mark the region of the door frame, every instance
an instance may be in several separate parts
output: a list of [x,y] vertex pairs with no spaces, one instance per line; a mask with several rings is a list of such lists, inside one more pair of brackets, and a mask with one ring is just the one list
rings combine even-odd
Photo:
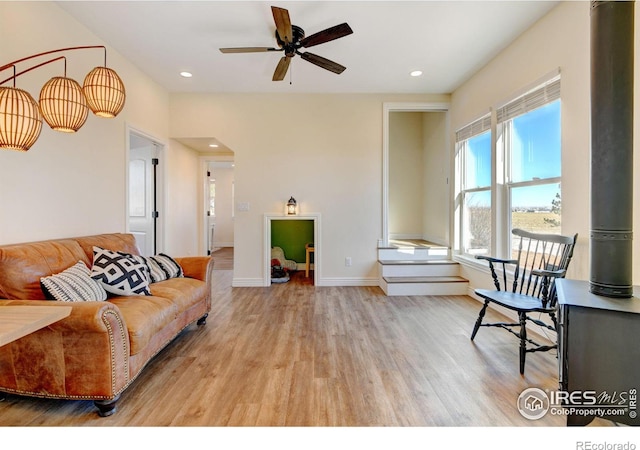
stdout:
[[[395,112],[444,112],[448,114],[450,107],[450,102],[383,102],[383,159],[382,164],[383,168],[382,199],[382,237],[378,243],[378,247],[389,247],[389,150],[389,121],[390,113]],[[449,130],[447,129],[446,141],[449,142]]]
[[286,215],[282,214],[264,214],[263,221],[263,241],[264,245],[263,252],[263,287],[271,286],[271,222],[274,220],[308,220],[313,221],[314,231],[314,256],[313,283],[316,287],[322,285],[321,268],[322,253],[321,236],[321,213],[308,213],[291,216]]
[[[203,253],[203,255],[207,255],[209,249],[207,246],[209,236],[208,219],[207,211],[209,210],[209,206],[207,202],[208,196],[208,178],[206,175],[208,169],[209,163],[223,162],[227,162],[235,164],[235,156],[225,155],[215,156],[207,155],[200,157],[200,168],[198,176],[198,182],[201,187],[201,191],[200,192],[201,198],[199,202],[201,209],[199,214],[200,220],[199,219],[201,230],[199,247]],[[235,220],[233,224],[234,230],[234,242],[235,240]],[[234,169],[234,179],[235,177],[235,167]]]
[[166,152],[167,144],[160,139],[129,124],[125,124],[125,160],[124,164],[125,168],[125,206],[124,210],[125,222],[125,232],[130,233],[129,214],[129,163],[131,156],[131,136],[134,134],[150,141],[157,147],[158,151],[159,167],[157,171],[156,188],[157,209],[159,213],[156,224],[156,245],[157,253],[164,251],[166,239],[166,222],[165,218],[167,210],[166,181]]

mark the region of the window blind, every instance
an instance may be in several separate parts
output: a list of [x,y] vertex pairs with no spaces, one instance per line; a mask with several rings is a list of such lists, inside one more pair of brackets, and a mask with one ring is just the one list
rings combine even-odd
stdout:
[[467,125],[460,129],[456,133],[456,142],[460,142],[482,133],[490,129],[491,127],[491,115],[487,115]]
[[499,108],[496,111],[497,119],[498,123],[504,122],[531,111],[554,101],[560,99],[560,78],[558,77],[532,90]]

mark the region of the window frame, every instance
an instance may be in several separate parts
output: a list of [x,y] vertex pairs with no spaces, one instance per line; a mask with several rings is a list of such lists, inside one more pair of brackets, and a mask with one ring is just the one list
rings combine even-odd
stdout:
[[513,191],[519,188],[541,186],[555,184],[562,185],[562,147],[560,141],[560,175],[546,178],[538,177],[529,180],[513,181],[512,165],[513,153],[509,145],[513,128],[512,121],[517,118],[530,113],[557,101],[560,109],[560,127],[561,120],[560,75],[556,75],[548,80],[538,84],[532,89],[508,102],[496,110],[496,133],[498,137],[496,141],[495,150],[497,154],[502,155],[502,161],[503,183],[498,183],[497,187],[504,200],[501,205],[501,210],[495,219],[500,222],[499,227],[508,232],[494,238],[499,243],[494,253],[506,258],[511,252],[512,209]]
[[[456,207],[454,211],[454,255],[463,260],[474,259],[474,254],[466,252],[465,243],[465,198],[469,193],[485,191],[485,187],[466,188],[464,184],[466,179],[466,162],[462,154],[465,150],[463,145],[469,139],[487,131],[479,126],[478,122],[489,119],[491,136],[491,205],[491,247],[488,254],[508,258],[511,252],[512,204],[514,189],[532,186],[558,184],[562,193],[562,142],[560,142],[560,175],[546,178],[535,178],[530,180],[514,181],[511,173],[512,151],[506,144],[511,129],[508,123],[514,119],[556,101],[560,101],[560,128],[562,124],[562,102],[560,92],[560,71],[555,71],[498,106],[490,108],[488,113],[460,128],[455,134],[455,145],[454,149],[456,190]],[[483,131],[473,133],[479,129]]]
[[[455,147],[456,156],[458,167],[458,193],[460,210],[457,218],[458,228],[457,239],[459,244],[460,254],[467,257],[473,257],[476,253],[467,252],[466,244],[468,231],[468,222],[466,203],[467,197],[471,194],[483,192],[488,192],[491,198],[490,205],[490,214],[493,215],[493,203],[492,186],[494,177],[493,150],[492,152],[493,145],[492,141],[493,135],[491,124],[492,120],[491,113],[487,113],[463,127],[456,132]],[[489,132],[490,148],[490,160],[489,175],[490,181],[488,185],[467,187],[467,171],[468,163],[467,159],[468,151],[468,143],[472,139],[480,136]],[[490,243],[488,251],[490,252],[493,245],[493,220],[491,220],[490,227]]]

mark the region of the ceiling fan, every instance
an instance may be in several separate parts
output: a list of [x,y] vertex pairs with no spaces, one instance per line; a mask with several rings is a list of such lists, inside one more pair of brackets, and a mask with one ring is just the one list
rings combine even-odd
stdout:
[[275,35],[278,47],[254,47],[220,48],[221,53],[247,53],[260,52],[283,51],[284,55],[280,60],[274,72],[272,80],[277,81],[283,80],[287,72],[292,58],[297,54],[303,59],[322,68],[338,74],[342,74],[346,67],[325,58],[309,52],[301,52],[300,48],[307,48],[337,39],[354,33],[346,22],[329,28],[306,37],[303,29],[298,26],[291,24],[289,13],[287,9],[271,6],[272,12],[276,28]]

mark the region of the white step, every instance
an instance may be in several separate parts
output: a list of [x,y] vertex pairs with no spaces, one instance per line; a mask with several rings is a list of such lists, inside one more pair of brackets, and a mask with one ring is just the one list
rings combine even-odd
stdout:
[[378,248],[378,259],[387,261],[394,260],[438,260],[446,259],[450,257],[449,250],[447,247],[431,246],[432,247],[382,247]]
[[449,276],[439,277],[434,276],[430,277],[381,277],[381,287],[387,296],[397,296],[422,295],[426,296],[433,295],[467,295],[468,285],[468,280],[458,276]]
[[459,264],[451,260],[431,260],[379,260],[380,273],[382,277],[393,277],[406,276],[410,277],[429,276],[455,276],[459,275]]

